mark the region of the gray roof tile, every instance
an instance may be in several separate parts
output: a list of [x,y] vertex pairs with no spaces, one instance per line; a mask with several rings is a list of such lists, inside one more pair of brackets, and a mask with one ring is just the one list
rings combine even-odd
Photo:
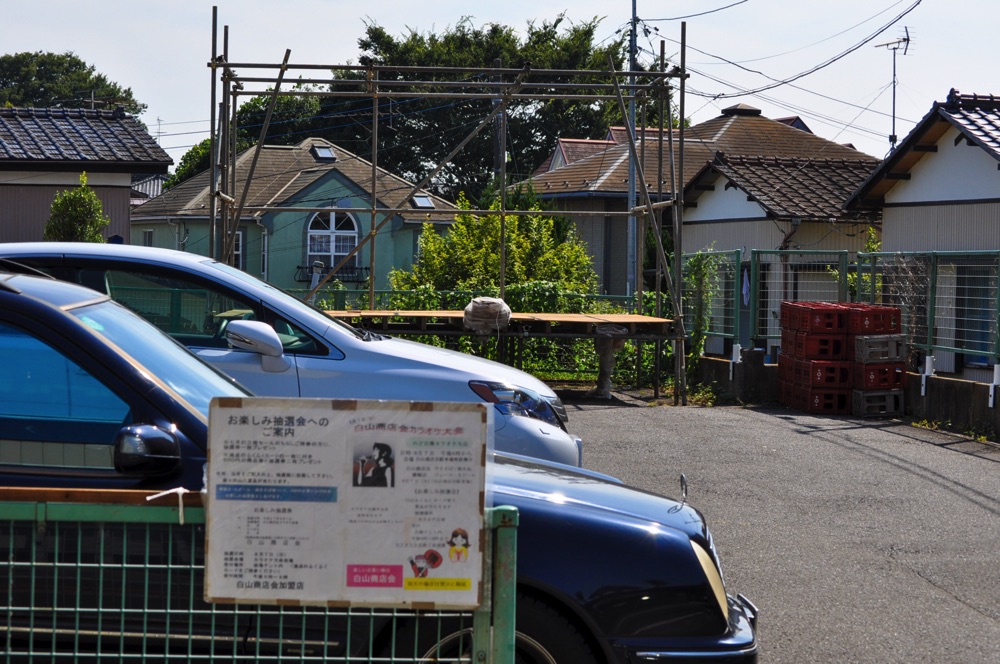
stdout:
[[710,182],[721,175],[752,197],[774,217],[822,220],[835,219],[843,216],[843,204],[860,183],[874,170],[878,163],[874,158],[862,159],[799,159],[772,157],[730,156],[719,153],[711,165],[706,166],[685,193],[685,202],[694,202],[704,192],[694,185]]
[[[371,163],[323,139],[309,138],[294,146],[262,146],[249,188],[245,205],[249,207],[278,206],[296,199],[298,193],[324,176],[335,171],[366,193],[371,191],[372,170]],[[172,216],[202,217],[208,214],[210,198],[208,171],[204,171],[134,209],[133,218]],[[377,197],[382,206],[390,208],[402,208],[402,201],[415,185],[382,169],[377,170]],[[415,209],[412,214],[402,214],[403,218],[414,221],[451,221],[453,205],[441,198],[423,191],[435,202],[435,210]],[[238,155],[236,166],[236,200],[240,199],[252,164],[254,149],[252,148]],[[338,157],[333,161],[318,158],[312,149],[314,145],[330,146]],[[315,201],[316,206],[328,205],[330,200]],[[244,212],[244,216],[255,216],[251,213]]]
[[0,108],[0,169],[69,169],[97,171],[166,173],[172,160],[136,119],[127,115],[120,109],[114,111],[82,109],[38,108]]
[[[721,152],[729,156],[764,157],[791,160],[858,160],[870,162],[873,168],[878,159],[781,122],[762,117],[758,109],[741,104],[724,110],[722,115],[686,129],[684,145],[684,183],[688,182]],[[542,197],[577,195],[618,195],[627,192],[629,147],[622,128],[613,128],[608,132],[611,138],[622,138],[625,142],[600,153],[536,176],[532,180],[535,192]],[[658,150],[659,132],[654,132],[652,137],[647,136],[643,170],[653,194],[659,163]],[[674,164],[680,163],[680,143],[674,131]],[[663,160],[664,178],[669,181],[668,160]],[[667,151],[668,140],[666,134],[663,138],[664,151]],[[663,191],[670,192],[669,184]]]

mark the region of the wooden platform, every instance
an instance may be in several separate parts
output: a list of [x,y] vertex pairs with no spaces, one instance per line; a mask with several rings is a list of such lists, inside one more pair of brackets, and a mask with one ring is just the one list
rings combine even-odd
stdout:
[[[665,340],[673,337],[674,327],[671,319],[632,314],[512,313],[507,330],[497,330],[496,336],[573,338],[607,336],[617,336],[630,339],[647,340]],[[475,334],[463,326],[464,312],[443,310],[431,311],[401,310],[329,310],[328,314],[361,328],[401,335],[429,334],[462,335]],[[615,326],[624,330],[624,334],[608,334],[609,328],[604,326]]]

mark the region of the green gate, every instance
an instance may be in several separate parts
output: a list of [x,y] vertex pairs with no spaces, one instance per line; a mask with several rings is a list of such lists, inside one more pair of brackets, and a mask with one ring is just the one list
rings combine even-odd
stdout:
[[106,492],[0,489],[0,585],[5,599],[0,600],[0,649],[4,662],[42,661],[49,662],[183,662],[216,661],[263,662],[422,662],[443,659],[505,664],[513,663],[517,509],[508,507],[487,509],[483,606],[477,611],[420,611],[329,606],[218,604],[204,602],[205,511],[194,494],[185,506],[153,506],[146,504],[147,492]]

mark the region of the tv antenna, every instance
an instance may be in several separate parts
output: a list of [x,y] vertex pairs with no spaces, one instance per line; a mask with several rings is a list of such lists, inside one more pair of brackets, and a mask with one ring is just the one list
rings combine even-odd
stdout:
[[894,150],[897,142],[896,127],[896,89],[897,85],[896,66],[896,57],[899,51],[902,50],[902,55],[906,56],[911,39],[908,28],[904,25],[904,36],[892,41],[877,45],[876,48],[885,47],[892,52],[893,56],[892,89],[892,132],[889,137],[890,147],[890,152]]

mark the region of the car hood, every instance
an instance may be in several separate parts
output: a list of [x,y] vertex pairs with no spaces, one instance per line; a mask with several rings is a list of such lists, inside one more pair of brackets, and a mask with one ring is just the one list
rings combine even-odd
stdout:
[[684,532],[691,538],[709,538],[707,526],[701,513],[690,505],[664,496],[629,486],[612,477],[560,464],[541,462],[525,457],[497,453],[491,472],[494,505],[511,505],[527,510],[536,501],[560,505],[569,510],[589,510],[663,526]]
[[[454,378],[461,374],[464,382],[472,380],[484,380],[509,383],[516,386],[528,388],[547,398],[556,398],[555,391],[541,380],[523,371],[501,363],[460,352],[388,336],[381,336],[362,343],[364,352],[389,358],[394,369],[402,371],[424,368],[432,372],[446,371]],[[338,343],[339,339],[330,339],[334,344]],[[403,366],[408,363],[409,367]]]

